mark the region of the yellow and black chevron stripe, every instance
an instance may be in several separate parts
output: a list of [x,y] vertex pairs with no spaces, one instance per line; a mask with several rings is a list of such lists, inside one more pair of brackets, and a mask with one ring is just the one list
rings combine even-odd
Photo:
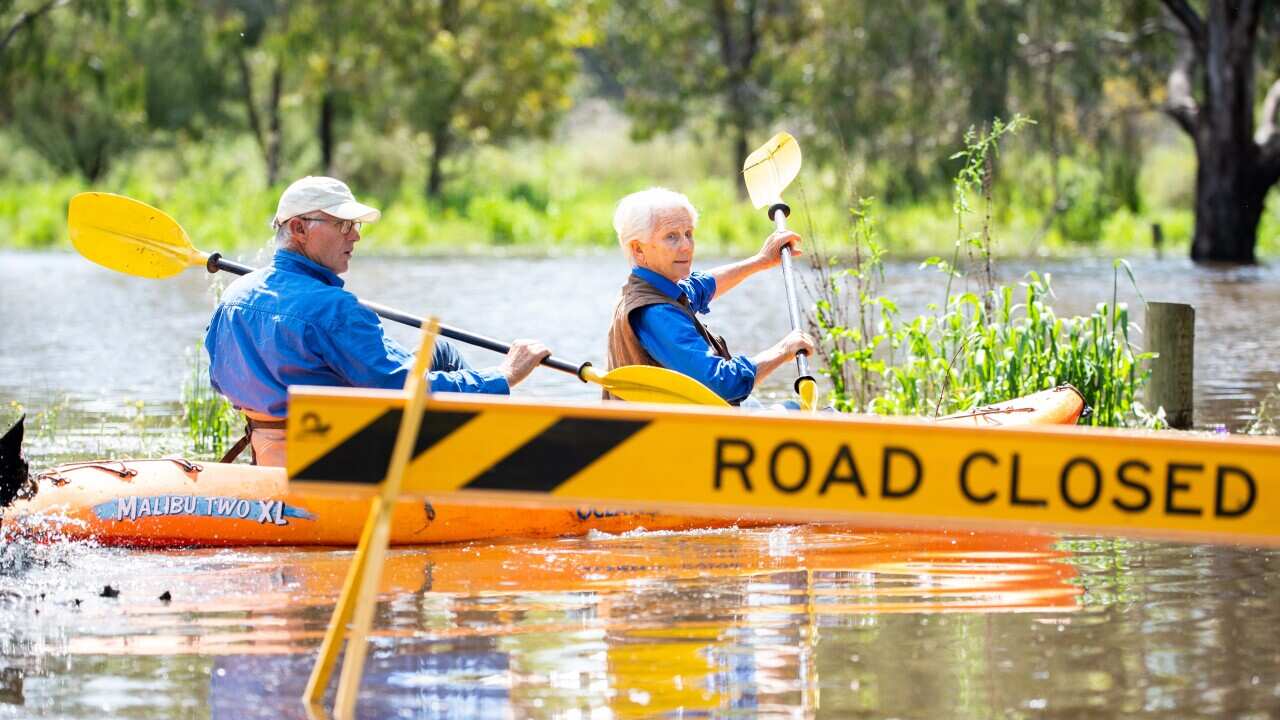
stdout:
[[[646,426],[649,421],[609,420],[563,417],[504,454],[494,456],[492,465],[463,485],[461,489],[551,491]],[[383,481],[402,416],[401,409],[389,409],[339,444],[295,473],[293,479],[308,481],[340,480],[355,483],[376,484]],[[413,451],[413,457],[418,458],[449,438],[478,417],[481,413],[461,411],[434,411],[425,413]]]

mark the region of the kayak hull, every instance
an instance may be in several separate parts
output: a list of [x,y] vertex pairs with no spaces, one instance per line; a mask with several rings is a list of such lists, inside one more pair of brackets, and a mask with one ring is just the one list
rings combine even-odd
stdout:
[[[284,468],[197,462],[177,459],[82,462],[59,466],[36,476],[36,493],[4,509],[5,531],[39,539],[82,539],[109,545],[149,547],[288,546],[356,546],[378,485],[289,480]],[[639,530],[676,530],[771,524],[767,519],[730,519],[588,507],[569,508],[535,507],[517,502],[478,505],[451,496],[448,502],[406,494],[395,505],[390,540],[391,545],[428,545],[509,537],[538,538],[581,535],[594,531],[617,533]],[[934,421],[943,424],[997,427],[1075,423],[1085,403],[1072,388],[1059,388]]]
[[[334,483],[289,482],[283,468],[153,459],[91,462],[60,466],[36,477],[40,489],[32,499],[19,501],[5,511],[5,526],[23,536],[44,539],[94,540],[107,545],[155,547],[299,545],[303,546],[354,546],[358,541],[377,487]],[[508,537],[549,537],[582,535],[592,531],[619,533],[638,529],[669,530],[730,526],[735,521],[654,513],[620,512],[588,507],[569,509],[544,507],[477,505],[405,496],[395,504],[390,541],[392,545],[422,545]]]

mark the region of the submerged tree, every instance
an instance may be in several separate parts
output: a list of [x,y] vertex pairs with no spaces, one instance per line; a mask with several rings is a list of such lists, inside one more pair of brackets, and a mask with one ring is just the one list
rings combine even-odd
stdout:
[[[1168,81],[1168,100],[1164,109],[1193,140],[1198,163],[1195,192],[1195,227],[1191,252],[1192,260],[1254,263],[1258,227],[1268,192],[1280,179],[1280,78],[1274,78],[1262,104],[1261,122],[1255,127],[1256,82],[1261,60],[1266,73],[1276,72],[1276,31],[1280,31],[1280,7],[1262,0],[1209,0],[1206,15],[1201,15],[1184,0],[1161,0],[1182,28],[1184,46]],[[1259,38],[1265,14],[1269,13],[1271,40],[1263,44]]]

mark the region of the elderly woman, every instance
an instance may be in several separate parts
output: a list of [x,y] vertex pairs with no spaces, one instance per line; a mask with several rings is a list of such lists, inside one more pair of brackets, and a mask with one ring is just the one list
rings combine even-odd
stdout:
[[766,239],[760,251],[752,257],[703,272],[691,272],[697,212],[685,195],[657,187],[623,197],[614,214],[614,227],[621,247],[633,269],[621,292],[608,335],[608,368],[639,364],[665,367],[695,378],[735,406],[748,397],[757,384],[799,352],[812,353],[814,341],[804,332],[793,331],[769,348],[751,357],[731,354],[723,338],[712,335],[696,316],[708,313],[710,303],[753,274],[779,265],[782,247],[788,246],[799,255],[801,238],[790,231],[775,232]]

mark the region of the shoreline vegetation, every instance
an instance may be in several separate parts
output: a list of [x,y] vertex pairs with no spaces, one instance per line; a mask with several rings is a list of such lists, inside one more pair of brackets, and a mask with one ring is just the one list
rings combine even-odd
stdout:
[[[820,339],[819,366],[833,388],[827,400],[841,411],[926,416],[966,410],[1070,382],[1080,386],[1095,411],[1086,424],[1162,429],[1163,415],[1138,403],[1150,356],[1132,344],[1127,309],[1112,298],[1088,317],[1056,318],[1051,308],[1050,278],[1036,275],[997,286],[992,275],[992,260],[1154,255],[1152,223],[1160,224],[1164,257],[1185,258],[1193,224],[1191,206],[1195,161],[1189,146],[1175,137],[1149,151],[1139,176],[1139,210],[1107,204],[1100,172],[1070,158],[1057,159],[1060,186],[1074,199],[1047,215],[1044,186],[1050,160],[1015,130],[1032,122],[1019,117],[971,131],[961,149],[947,159],[954,176],[950,187],[923,200],[897,203],[859,194],[859,188],[884,186],[876,171],[848,161],[843,176],[814,161],[792,187],[793,226],[811,240],[820,280],[811,322]],[[365,255],[447,255],[536,257],[616,252],[611,220],[616,200],[635,190],[659,184],[686,193],[700,210],[699,254],[737,256],[756,249],[767,227],[710,153],[692,136],[643,143],[630,140],[624,120],[605,114],[569,125],[556,141],[474,149],[451,166],[449,189],[438,202],[421,196],[422,176],[404,149],[414,138],[355,137],[340,146],[337,175],[349,181],[358,196],[383,210],[383,220],[367,227],[360,249]],[[77,191],[93,190],[123,194],[151,203],[179,221],[198,247],[230,254],[265,251],[272,240],[267,224],[284,183],[267,186],[250,137],[230,136],[140,150],[91,187],[75,176],[53,174],[32,152],[17,149],[14,163],[0,173],[0,248],[36,251],[66,249],[65,204]],[[205,359],[198,349],[189,360],[190,376],[180,391],[185,444],[193,457],[215,458],[239,430],[238,417],[201,377]],[[946,298],[917,317],[899,317],[896,304],[877,289],[885,260],[921,259],[918,272],[945,274]],[[1280,203],[1272,202],[1259,227],[1259,257],[1280,255]],[[952,292],[952,280],[966,275],[980,283],[981,292]],[[1140,283],[1124,260],[1114,261],[1117,284],[1122,268],[1136,289]],[[1264,402],[1259,419],[1270,423],[1271,408]]]
[[[734,175],[708,146],[691,133],[645,143],[631,140],[626,120],[610,113],[603,103],[588,102],[555,140],[480,147],[462,155],[448,168],[450,182],[441,200],[428,201],[421,192],[424,173],[410,148],[424,141],[411,137],[380,137],[358,133],[339,145],[334,174],[347,181],[358,196],[383,209],[383,220],[366,228],[361,251],[369,255],[539,257],[613,251],[612,212],[617,201],[630,192],[657,184],[686,193],[700,210],[699,254],[731,256],[756,249],[763,232],[759,214],[728,179]],[[271,243],[268,222],[283,186],[316,165],[303,149],[279,184],[267,185],[253,139],[242,134],[207,138],[199,143],[179,140],[135,152],[96,183],[53,171],[40,157],[0,131],[0,146],[12,147],[11,161],[0,172],[0,248],[24,250],[66,249],[66,207],[74,193],[91,190],[124,194],[154,205],[178,220],[199,247],[231,253],[258,249]],[[1158,254],[1153,244],[1153,224],[1160,227],[1163,257],[1185,258],[1193,227],[1194,155],[1188,143],[1172,135],[1147,153],[1138,177],[1138,211],[1106,201],[1103,172],[1080,160],[1062,156],[1057,162],[1060,185],[1070,200],[1055,207],[1048,185],[1050,158],[1025,137],[1006,143],[992,189],[991,256],[1022,259],[1107,256],[1150,257]],[[840,173],[814,159],[793,185],[794,226],[838,257],[853,254],[854,215],[864,189],[886,186],[886,171],[849,159]],[[949,253],[955,240],[953,196],[947,187],[909,202],[877,197],[878,232],[888,259],[925,258]],[[1259,227],[1258,255],[1264,260],[1280,255],[1280,201],[1272,199]],[[959,161],[940,157],[956,172]]]

